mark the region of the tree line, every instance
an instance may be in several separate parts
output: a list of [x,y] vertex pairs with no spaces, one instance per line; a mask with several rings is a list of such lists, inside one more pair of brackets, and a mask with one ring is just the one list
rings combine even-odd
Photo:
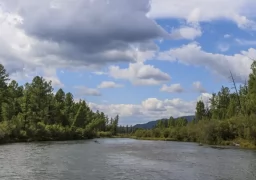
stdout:
[[32,82],[24,85],[20,85],[14,80],[10,81],[8,73],[2,64],[0,64],[0,143],[7,142],[42,140],[67,140],[92,138],[98,136],[111,136],[117,134],[119,117],[117,114],[114,118],[106,116],[103,112],[96,111],[94,113],[83,99],[76,103],[71,92],[65,93],[61,88],[54,94],[52,84],[51,86],[51,81],[47,81],[42,77],[37,76],[33,78]]
[[248,80],[237,88],[234,81],[235,92],[232,92],[230,88],[222,86],[219,92],[213,93],[208,103],[201,100],[197,102],[195,112],[195,119],[189,123],[184,119],[173,120],[173,116],[167,120],[159,121],[156,127],[150,130],[137,129],[133,134],[134,137],[147,139],[158,138],[173,140],[198,142],[210,144],[217,144],[230,145],[234,143],[239,144],[243,147],[254,148],[256,147],[256,61],[254,61],[251,66],[251,72],[249,75]]

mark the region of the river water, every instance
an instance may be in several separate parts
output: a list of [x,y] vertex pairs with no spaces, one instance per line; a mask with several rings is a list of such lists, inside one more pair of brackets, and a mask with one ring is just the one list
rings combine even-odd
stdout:
[[176,180],[256,180],[256,152],[247,150],[215,149],[208,147],[199,146],[193,143],[170,142],[152,141],[144,141],[129,139],[98,139],[99,143],[95,143],[94,140],[82,141],[49,142],[37,143],[21,143],[5,145],[0,146],[0,180],[7,180],[82,180]]

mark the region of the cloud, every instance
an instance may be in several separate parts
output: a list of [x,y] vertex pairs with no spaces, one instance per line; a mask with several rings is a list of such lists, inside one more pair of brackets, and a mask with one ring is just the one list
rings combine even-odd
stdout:
[[202,34],[201,29],[198,27],[189,27],[183,26],[185,27],[182,27],[178,29],[173,30],[171,34],[171,36],[175,39],[183,39],[194,40],[196,38],[201,36]]
[[42,76],[47,82],[51,81],[51,85],[55,88],[63,88],[64,86],[64,85],[60,80],[57,75],[56,72],[57,69],[49,67],[44,68],[40,67],[36,68],[31,71],[31,69],[27,69],[25,65],[20,72],[19,68],[17,71],[9,71],[7,72],[10,73],[10,79],[14,79],[17,81],[21,81],[25,82],[32,81],[35,76]]
[[111,117],[113,117],[118,114],[118,116],[119,114],[121,119],[127,117],[135,116],[135,117],[142,114],[141,110],[141,106],[140,105],[132,104],[98,104],[89,102],[88,104],[92,109],[92,110],[96,111],[97,110],[101,111],[105,113]]
[[89,105],[94,111],[99,110],[104,112],[110,116],[114,116],[119,113],[120,117],[120,124],[126,125],[127,124],[131,125],[132,124],[143,123],[154,120],[162,118],[169,118],[170,116],[177,117],[188,115],[194,115],[197,101],[202,99],[205,103],[212,95],[207,93],[202,93],[196,100],[188,101],[183,100],[179,98],[161,100],[156,98],[148,98],[144,100],[139,104],[103,104],[89,103]]
[[97,75],[103,75],[107,74],[107,73],[100,71],[91,72],[94,74]]
[[235,41],[240,45],[252,46],[256,45],[256,40],[248,40],[236,38]]
[[175,93],[180,93],[184,91],[184,90],[180,84],[172,84],[169,86],[168,87],[165,83],[161,88],[160,91],[164,92]]
[[52,82],[52,86],[55,87],[63,88],[64,86],[65,85],[61,82],[56,73],[56,69],[54,68],[47,67],[49,68],[44,68],[43,71],[43,76],[45,80],[50,81]]
[[76,89],[76,93],[75,93],[77,97],[90,96],[101,96],[101,94],[99,90],[97,89],[90,88],[83,86],[75,86],[74,88]]
[[[56,42],[61,42],[63,41],[75,45],[82,45],[85,51],[91,52],[112,49],[114,45],[116,47],[118,44],[121,49],[127,46],[126,42],[143,42],[153,38],[163,37],[169,35],[159,26],[157,26],[155,22],[145,17],[145,15],[149,10],[149,0],[132,1],[126,0],[110,0],[110,4],[105,2],[107,1],[95,0],[92,2],[87,0],[72,2],[74,1],[58,1],[58,8],[50,8],[51,0],[46,0],[40,3],[31,1],[27,1],[23,4],[23,0],[18,0],[20,8],[19,14],[24,18],[24,22],[21,26],[27,33],[42,39],[49,39]],[[40,12],[40,14],[35,14],[35,12]],[[71,4],[73,8],[70,8]],[[56,18],[50,18],[54,16]]]
[[[33,42],[30,38],[23,33],[22,30],[16,28],[15,26],[19,23],[20,23],[20,17],[14,14],[10,14],[6,12],[3,11],[0,6],[0,21],[1,25],[0,42],[0,59],[1,63],[5,66],[9,73],[12,75],[12,73],[27,73],[29,69],[31,72],[35,71],[35,67],[40,67],[40,63],[34,60],[30,60],[27,55],[27,53],[30,49],[29,43]],[[24,68],[25,65],[25,70]]]
[[104,82],[100,82],[102,83],[98,85],[98,88],[119,88],[124,86],[122,84],[118,84],[112,81],[102,81]]
[[26,65],[27,70],[33,72],[36,67],[46,68],[49,64],[52,68],[66,68],[78,70],[82,70],[86,68],[94,69],[99,68],[107,64],[122,62],[142,62],[153,57],[158,48],[153,40],[160,39],[171,38],[167,32],[153,20],[145,16],[150,9],[149,0],[132,1],[128,0],[110,0],[108,4],[106,1],[98,0],[91,1],[87,0],[75,1],[75,2],[67,0],[63,1],[54,1],[54,6],[52,0],[37,1],[29,0],[25,1],[21,0],[14,0],[4,1],[0,0],[1,4],[0,11],[0,21],[1,25],[0,44],[1,48],[0,53],[1,64],[2,62],[10,72],[22,71],[23,66]]
[[225,33],[224,38],[230,38],[232,36],[230,34],[226,34]]
[[142,103],[142,107],[144,110],[153,111],[165,111],[166,109],[166,107],[165,107],[163,102],[162,101],[157,99],[158,98],[149,98],[145,100]]
[[204,87],[202,85],[200,81],[195,81],[197,82],[193,82],[192,87],[193,85],[194,90],[201,93],[206,93],[206,91]]
[[214,20],[227,19],[234,22],[241,28],[251,28],[255,29],[255,23],[253,20],[256,16],[255,9],[256,5],[256,1],[252,0],[239,0],[235,1],[225,0],[191,0],[186,2],[178,0],[152,0],[151,9],[147,16],[153,18],[172,18],[185,19],[188,23],[207,22]]
[[225,52],[229,50],[229,48],[230,48],[228,44],[220,43],[217,47],[221,52]]
[[161,71],[160,69],[156,68],[152,65],[146,65],[142,63],[138,62],[140,63],[130,63],[128,68],[121,69],[121,68],[117,66],[113,66],[109,67],[109,75],[114,78],[117,79],[122,79],[129,80],[132,84],[137,85],[157,85],[170,80],[170,76],[166,73]]
[[[39,1],[27,0],[10,0],[6,1],[0,0],[1,4],[0,11],[1,32],[0,37],[0,60],[11,73],[21,72],[24,65],[26,65],[27,72],[34,73],[36,67],[45,68],[49,65],[56,69],[67,68],[75,70],[82,70],[90,68],[96,69],[108,64],[123,62],[129,63],[134,62],[143,62],[147,59],[153,59],[158,48],[153,40],[172,39],[178,39],[183,38],[192,40],[202,34],[198,21],[207,21],[224,18],[234,21],[241,27],[251,27],[255,24],[252,20],[255,16],[254,8],[256,4],[254,0],[238,0],[230,4],[230,0],[218,1],[191,0],[189,3],[176,0],[152,0],[154,1],[146,0],[135,1],[127,0],[109,0],[109,2],[100,0],[91,1],[87,0],[71,1],[67,0],[63,1],[58,0],[54,1],[50,0]],[[169,34],[151,18],[161,18],[162,17],[178,18],[187,20],[187,24]],[[59,84],[56,79],[56,84]]]
[[210,99],[212,98],[212,94],[206,93],[201,93],[201,94],[197,99],[197,101],[203,101],[205,105],[205,107],[210,107],[211,106]]
[[168,51],[164,51],[159,53],[157,59],[161,60],[174,61],[178,61],[184,64],[189,65],[201,66],[206,68],[210,70],[215,74],[221,76],[219,77],[228,78],[230,75],[230,70],[234,74],[236,81],[240,82],[244,82],[245,79],[247,79],[250,72],[250,67],[253,61],[249,57],[256,57],[256,49],[251,48],[246,51],[242,51],[239,53],[233,55],[229,55],[217,54],[206,52],[202,50],[201,46],[195,43],[189,43],[191,44],[184,45],[178,48],[171,49]]

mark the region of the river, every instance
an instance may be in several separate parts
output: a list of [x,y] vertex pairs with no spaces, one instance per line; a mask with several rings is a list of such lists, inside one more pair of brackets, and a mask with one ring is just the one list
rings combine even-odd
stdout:
[[252,180],[256,179],[256,152],[248,150],[214,149],[209,147],[199,146],[194,143],[168,142],[156,141],[145,141],[129,139],[98,139],[99,144],[94,142],[94,140],[32,143],[22,143],[3,145],[0,146],[0,179],[3,180],[96,180],[191,180]]

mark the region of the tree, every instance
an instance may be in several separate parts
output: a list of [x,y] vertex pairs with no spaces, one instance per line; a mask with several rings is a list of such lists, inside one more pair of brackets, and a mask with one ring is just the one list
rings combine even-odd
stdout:
[[5,90],[7,87],[7,81],[11,80],[9,79],[9,75],[6,71],[6,70],[2,64],[0,64],[0,90]]
[[74,121],[73,126],[83,128],[85,127],[85,123],[86,119],[85,120],[86,116],[86,110],[85,103],[83,102],[81,103],[80,104],[80,105],[76,115],[74,119]]
[[113,121],[112,128],[114,136],[115,135],[117,134],[117,130],[119,119],[119,115],[116,115]]
[[[7,81],[9,80],[9,76],[7,72],[6,71],[6,70],[2,64],[0,64],[0,122],[3,121],[3,111],[2,113],[3,109],[2,110],[3,103],[9,103],[8,102],[8,98]],[[5,112],[4,112],[5,114],[7,113]],[[5,104],[6,107],[7,105]],[[3,108],[6,109],[5,107]]]
[[221,91],[218,92],[219,102],[218,100],[218,104],[217,108],[218,106],[219,115],[219,119],[225,119],[226,117],[228,107],[230,100],[230,91],[228,87],[223,87],[222,85]]
[[248,99],[247,97],[248,105],[248,113],[250,114],[254,113],[255,115],[256,111],[256,61],[254,61],[251,66],[251,71],[253,71],[249,74],[248,87]]
[[3,65],[0,64],[0,142],[36,140],[54,140],[79,139],[95,137],[98,131],[112,131],[105,134],[117,133],[117,131],[119,116],[116,116],[114,120],[111,116],[111,123],[109,123],[109,117],[100,111],[94,112],[83,99],[78,102],[74,102],[73,96],[70,92],[66,93],[62,89],[59,89],[54,96],[51,81],[46,81],[43,77],[35,76],[31,82],[21,86],[13,79],[8,85],[9,77]]
[[202,120],[205,114],[205,106],[203,102],[203,100],[202,102],[201,100],[197,102],[196,107],[196,114],[195,112],[196,119],[197,121]]
[[170,127],[174,127],[175,125],[175,120],[171,115],[168,121],[168,125],[169,129]]

